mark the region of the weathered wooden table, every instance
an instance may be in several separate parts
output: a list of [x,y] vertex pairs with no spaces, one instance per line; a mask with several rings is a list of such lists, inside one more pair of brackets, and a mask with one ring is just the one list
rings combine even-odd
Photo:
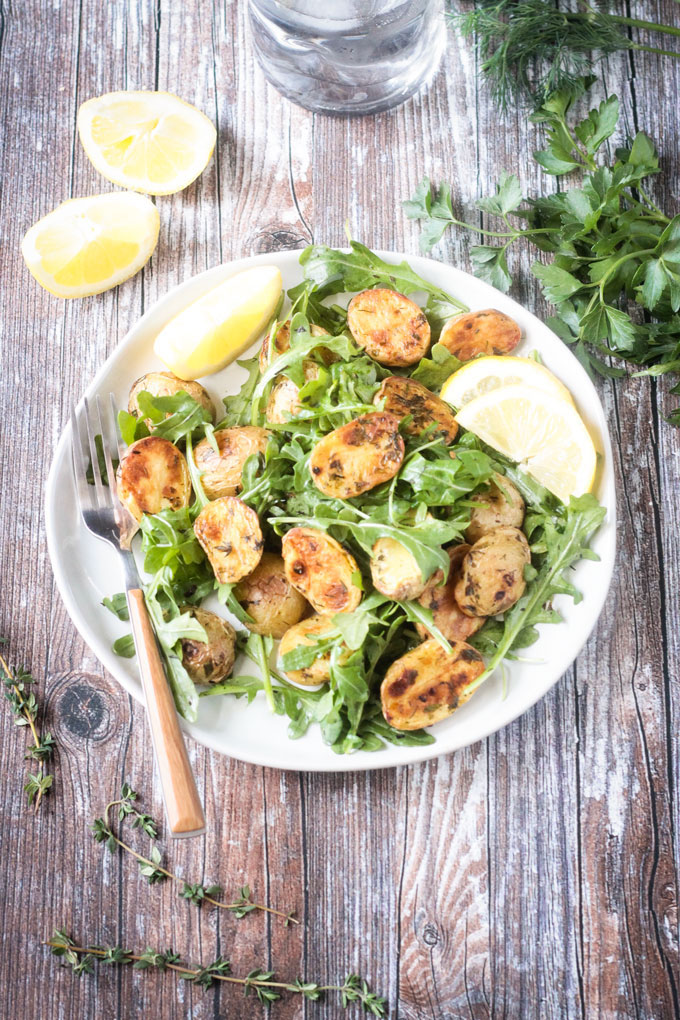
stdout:
[[[11,657],[45,677],[46,724],[58,741],[55,787],[36,819],[23,805],[25,735],[2,710],[0,1015],[17,1019],[260,1017],[264,1009],[229,986],[206,992],[168,976],[108,968],[78,981],[39,945],[59,924],[81,939],[138,947],[171,945],[195,962],[224,953],[240,974],[258,963],[284,976],[331,980],[357,969],[390,999],[390,1015],[408,1020],[475,1018],[669,1018],[679,1016],[678,869],[680,686],[679,434],[661,418],[671,405],[667,383],[632,379],[600,384],[615,448],[619,501],[619,568],[604,614],[578,663],[530,713],[483,743],[424,765],[365,774],[299,775],[251,767],[190,746],[208,815],[209,838],[169,847],[178,871],[220,880],[229,891],[248,881],[259,898],[298,912],[302,926],[288,929],[257,914],[242,921],[187,904],[169,885],[148,887],[129,858],[107,856],[93,841],[89,825],[126,778],[161,815],[143,710],[124,695],[79,639],[55,591],[46,550],[41,498],[48,465],[72,401],[145,308],[180,280],[231,257],[304,246],[310,239],[341,245],[347,218],[353,235],[372,246],[417,252],[417,229],[399,209],[424,174],[453,181],[455,204],[465,211],[503,169],[516,170],[527,187],[551,187],[529,158],[540,137],[521,113],[501,120],[476,80],[474,54],[451,36],[444,65],[429,90],[393,112],[365,120],[314,116],[285,102],[265,83],[248,47],[243,3],[124,0],[1,3],[3,171],[2,562],[1,631],[10,638]],[[41,291],[24,269],[18,246],[25,228],[65,198],[111,190],[86,159],[73,129],[80,102],[108,90],[168,88],[204,110],[220,128],[217,154],[199,181],[182,194],[161,200],[161,239],[150,266],[119,290],[66,304]],[[605,87],[622,97],[625,130],[646,128],[659,143],[663,171],[655,197],[677,212],[679,65],[637,52],[603,65]],[[289,997],[272,1012],[278,1018],[344,1016],[335,1000],[303,1004]],[[542,314],[543,309],[523,251],[516,257],[517,297]],[[438,256],[469,269],[466,238],[458,235],[438,248]],[[660,20],[679,18],[674,0],[635,5],[635,12]]]

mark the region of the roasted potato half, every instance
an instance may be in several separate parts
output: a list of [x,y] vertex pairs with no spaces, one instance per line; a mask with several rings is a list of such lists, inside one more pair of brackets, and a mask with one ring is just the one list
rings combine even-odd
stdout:
[[[179,392],[184,391],[201,405],[210,414],[210,420],[214,423],[216,415],[215,408],[211,399],[204,387],[194,381],[183,381],[170,372],[152,372],[144,375],[135,381],[130,391],[128,405],[129,413],[139,417],[141,412],[138,403],[138,394],[144,390],[154,396],[172,396]],[[152,423],[147,420],[147,423],[150,427]]]
[[442,433],[447,445],[454,442],[458,429],[451,407],[416,380],[407,377],[394,376],[384,379],[372,401],[377,405],[384,399],[383,409],[401,420],[408,415],[412,415],[413,421],[404,428],[409,435],[419,435],[431,425],[436,424],[437,430]]
[[127,450],[119,465],[116,477],[118,497],[136,520],[140,521],[144,514],[156,514],[163,510],[176,510],[189,505],[191,497],[191,486],[188,468],[184,455],[169,440],[152,435],[134,442]]
[[[460,577],[463,559],[470,549],[469,545],[462,544],[448,549],[450,568],[446,583],[443,583],[443,571],[439,570],[433,574],[419,599],[421,605],[432,612],[434,624],[449,641],[464,641],[483,626],[485,618],[476,616],[471,617],[462,612],[455,598],[455,589]],[[430,637],[430,633],[424,625],[417,623],[415,628],[423,639]]]
[[261,558],[264,544],[257,513],[236,497],[222,497],[205,505],[194,522],[194,531],[210,562],[218,582],[222,584],[235,583],[254,571]]
[[[300,391],[297,385],[285,375],[280,375],[276,380],[268,398],[266,416],[268,422],[282,424],[295,417],[300,413],[301,407],[299,396]],[[313,360],[303,360],[303,370],[305,382],[319,377],[319,367]]]
[[403,439],[399,432],[399,420],[394,415],[384,412],[372,412],[361,416],[329,433],[315,446],[310,458],[310,470],[315,484],[326,496],[342,499],[350,499],[392,478],[398,471],[403,461],[405,448]]
[[234,590],[237,599],[254,622],[245,624],[255,634],[268,635],[278,639],[282,637],[287,630],[308,614],[310,606],[300,593],[293,587],[286,577],[285,566],[282,557],[272,552],[265,551],[254,571],[238,583]]
[[[282,657],[301,645],[311,645],[335,628],[329,616],[312,615],[288,629],[283,636],[280,643],[278,653],[279,668],[283,668]],[[286,675],[291,681],[305,686],[312,686],[330,681],[331,650],[314,660],[309,666],[295,670],[287,670]],[[349,649],[340,656],[341,661],[347,658],[350,653]],[[338,644],[342,640],[338,637]]]
[[470,697],[469,686],[484,670],[484,662],[479,652],[461,640],[452,642],[452,652],[447,652],[435,639],[428,639],[391,664],[381,685],[382,712],[387,722],[397,730],[414,730],[431,725],[447,717]]
[[349,303],[347,317],[348,326],[357,344],[364,349],[371,358],[382,364],[395,367],[412,365],[426,354],[430,346],[431,334],[429,323],[421,308],[407,297],[391,289],[377,288],[360,292]]
[[218,430],[214,434],[219,451],[217,454],[206,438],[198,443],[194,449],[194,458],[197,468],[202,474],[202,484],[207,497],[212,500],[225,496],[235,496],[242,488],[241,477],[244,464],[251,454],[265,453],[270,434],[266,429],[255,426],[236,426]]
[[[281,354],[285,353],[290,347],[290,319],[274,328],[264,339],[259,354],[259,369],[263,374],[273,361]],[[338,359],[333,353],[325,348],[319,348],[322,358],[327,365]],[[310,324],[310,332],[312,336],[329,336],[328,331],[317,325]]]
[[510,353],[517,345],[522,337],[519,325],[512,318],[494,308],[487,310],[465,313],[455,316],[446,323],[439,338],[439,342],[461,361],[466,361],[480,355],[500,355]]
[[182,663],[193,682],[199,684],[214,684],[230,676],[234,666],[236,643],[236,632],[229,622],[209,611],[195,607],[184,607],[180,612],[189,614],[204,627],[208,639],[207,643],[186,639],[181,639],[182,655]]
[[529,545],[522,531],[514,527],[499,527],[483,536],[472,546],[463,559],[460,577],[455,588],[455,598],[463,612],[470,616],[491,616],[504,612],[517,602],[525,590],[524,568],[531,560]]
[[373,545],[370,564],[371,576],[374,587],[383,594],[391,598],[403,601],[415,599],[423,592],[425,586],[418,563],[409,550],[395,539],[389,538],[381,538]]
[[520,528],[524,520],[525,504],[520,492],[508,478],[495,472],[487,492],[473,495],[474,501],[483,505],[473,508],[469,525],[466,531],[466,539],[471,544],[475,543],[479,538],[501,526]]
[[334,539],[323,531],[317,529],[297,527],[287,532],[282,538],[282,552],[287,580],[311,603],[314,610],[321,615],[350,612],[358,606],[363,593],[356,581],[359,571],[356,559]]

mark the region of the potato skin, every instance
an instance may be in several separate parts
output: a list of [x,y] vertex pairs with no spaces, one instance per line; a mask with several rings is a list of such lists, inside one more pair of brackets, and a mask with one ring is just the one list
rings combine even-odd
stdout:
[[310,458],[310,469],[315,485],[327,496],[340,499],[352,498],[392,478],[398,471],[403,461],[405,448],[404,441],[399,432],[399,421],[395,416],[384,412],[370,412],[355,419],[329,433],[315,446]]
[[235,661],[236,633],[230,623],[217,615],[201,608],[188,606],[182,608],[181,612],[189,614],[203,626],[208,638],[208,643],[185,639],[181,639],[182,655],[182,663],[193,682],[199,684],[214,684],[231,675]]
[[384,410],[394,415],[400,420],[410,414],[414,420],[403,430],[410,435],[419,435],[432,424],[438,425],[436,431],[441,432],[446,443],[452,444],[458,432],[458,426],[450,406],[416,380],[404,377],[394,376],[385,379],[372,400],[375,405],[384,399]]
[[364,349],[370,357],[382,364],[395,367],[412,365],[423,357],[429,349],[431,337],[430,327],[425,315],[419,306],[404,295],[386,288],[377,288],[360,292],[349,302],[347,323],[356,343]]
[[461,361],[467,361],[479,355],[498,355],[510,353],[517,345],[522,337],[519,325],[510,317],[494,308],[480,311],[465,313],[455,316],[446,323],[439,338],[439,342]]
[[191,486],[188,468],[184,455],[169,440],[152,435],[134,442],[127,450],[117,469],[116,480],[119,499],[138,522],[144,514],[156,514],[166,509],[176,510],[189,505],[191,497]]
[[405,601],[417,598],[424,590],[425,586],[418,563],[408,549],[396,540],[391,538],[381,538],[373,545],[370,566],[373,585],[380,593],[397,600]]
[[[300,645],[313,645],[318,638],[335,628],[329,616],[312,615],[291,627],[284,634],[279,645],[278,660],[280,665],[283,655],[295,649]],[[313,686],[328,682],[330,677],[331,653],[330,649],[326,654],[320,656],[307,667],[296,670],[289,670],[285,673],[289,680],[304,686]],[[340,658],[342,662],[350,653],[348,649]],[[338,637],[338,644],[342,640]]]
[[[300,413],[302,407],[299,397],[300,390],[296,384],[285,375],[277,376],[268,399],[266,411],[266,418],[269,423],[283,424]],[[303,363],[303,370],[305,382],[319,377],[319,366],[313,361],[305,359]]]
[[277,639],[281,638],[288,629],[308,614],[310,606],[300,593],[291,585],[286,576],[284,562],[281,556],[269,551],[265,551],[254,571],[238,583],[234,590],[235,596],[254,622],[245,624],[249,630],[257,634],[271,636]]
[[218,430],[214,434],[219,451],[217,454],[207,439],[201,440],[194,449],[194,460],[198,469],[202,474],[202,484],[207,497],[212,500],[225,496],[234,496],[242,489],[241,476],[244,464],[250,455],[260,453],[265,454],[270,435],[266,429],[255,426],[237,426]]
[[484,505],[473,508],[470,523],[465,533],[468,543],[473,544],[484,535],[501,526],[511,526],[520,529],[524,519],[525,504],[520,492],[508,478],[495,472],[488,492],[474,495],[473,500]]
[[[420,605],[432,612],[434,624],[449,641],[464,641],[482,627],[485,621],[484,617],[471,617],[462,612],[455,598],[455,589],[460,577],[463,559],[470,549],[470,545],[462,544],[448,549],[450,568],[446,583],[443,585],[443,571],[439,570],[433,574],[418,601]],[[417,623],[416,630],[423,640],[430,637],[430,633],[424,625]]]
[[260,561],[264,544],[257,513],[236,497],[222,497],[205,505],[194,522],[194,530],[199,542],[206,553],[219,583],[226,584],[233,583],[252,573]]
[[[210,414],[210,420],[214,423],[216,419],[215,407],[209,395],[202,385],[194,381],[183,381],[170,372],[150,372],[137,379],[130,390],[128,405],[128,412],[140,418],[140,409],[138,403],[138,396],[140,392],[147,391],[153,396],[171,396],[183,390],[201,405]],[[147,424],[151,427],[152,423],[147,420]]]
[[471,696],[466,689],[485,670],[481,654],[463,641],[453,641],[450,654],[435,639],[428,639],[391,664],[381,685],[381,699],[383,715],[391,726],[399,730],[413,730],[432,725],[449,716]]
[[524,568],[531,560],[529,545],[523,533],[515,527],[500,527],[482,536],[471,548],[464,558],[459,579],[455,588],[455,598],[464,613],[471,616],[492,616],[505,611],[517,602],[525,590]]
[[288,582],[307,599],[318,614],[325,615],[352,611],[360,604],[362,591],[352,578],[360,572],[356,560],[334,539],[323,531],[312,528],[293,528],[284,535],[282,541],[282,553]]
[[[272,362],[280,355],[290,349],[290,330],[291,322],[289,320],[279,325],[275,336],[272,340],[272,331],[264,338],[259,355],[259,366],[261,373],[265,372]],[[312,336],[329,336],[328,331],[318,325],[310,324],[310,332]],[[325,363],[329,364],[338,359],[334,354],[324,348],[319,348]]]

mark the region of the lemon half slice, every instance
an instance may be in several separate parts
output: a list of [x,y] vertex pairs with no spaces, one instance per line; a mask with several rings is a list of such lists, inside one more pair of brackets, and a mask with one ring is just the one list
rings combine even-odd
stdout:
[[120,186],[154,195],[172,194],[187,187],[205,168],[212,154],[216,140],[216,130],[211,121],[199,110],[170,93],[122,91],[106,94],[84,102],[78,111],[77,126],[84,150],[96,169],[107,179]]
[[193,380],[218,371],[249,347],[263,330],[274,313],[281,294],[282,280],[280,270],[274,266],[259,266],[237,273],[188,306],[162,329],[154,343],[154,352],[175,375],[184,380]]
[[476,435],[493,448],[515,461],[561,500],[566,503],[572,495],[577,496],[589,491],[593,484],[598,456],[589,433],[572,402],[530,386],[512,385],[495,389],[467,403],[455,416],[459,424]]
[[531,386],[562,399],[571,400],[569,391],[552,372],[531,358],[496,356],[488,356],[475,359],[465,364],[448,378],[441,390],[441,398],[457,408],[461,408],[477,397],[503,386],[523,384]]
[[28,230],[22,241],[22,254],[31,273],[42,286],[56,296],[64,298],[84,297],[102,292],[119,284],[133,275],[147,262],[157,243],[160,223],[158,210],[147,196],[131,193],[112,193],[66,201],[36,223]]

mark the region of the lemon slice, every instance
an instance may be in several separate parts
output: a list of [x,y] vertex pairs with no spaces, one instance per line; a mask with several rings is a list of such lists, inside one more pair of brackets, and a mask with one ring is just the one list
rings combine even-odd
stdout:
[[495,389],[470,401],[455,415],[459,424],[476,435],[493,448],[515,461],[561,500],[567,503],[570,496],[582,495],[592,487],[596,468],[597,454],[588,430],[571,401],[527,385],[510,385]]
[[33,225],[24,236],[21,248],[26,265],[39,284],[56,296],[64,298],[86,297],[110,289],[132,276],[146,263],[156,247],[160,223],[158,210],[148,197],[132,193],[112,193],[90,197],[68,200]]
[[106,94],[84,102],[78,111],[77,126],[84,150],[96,169],[107,179],[120,186],[154,195],[172,194],[185,188],[205,169],[215,147],[216,131],[211,121],[199,110],[170,93],[146,91],[124,91]]
[[568,390],[552,372],[531,358],[496,356],[488,356],[475,359],[466,363],[446,380],[440,394],[442,398],[456,408],[461,408],[477,397],[503,386],[522,384],[534,387],[562,399],[571,400],[571,396]]
[[249,347],[262,331],[274,313],[281,294],[282,280],[279,268],[272,266],[259,266],[239,272],[188,306],[165,326],[157,336],[154,345],[155,353],[175,375],[184,380],[192,380],[218,371]]

